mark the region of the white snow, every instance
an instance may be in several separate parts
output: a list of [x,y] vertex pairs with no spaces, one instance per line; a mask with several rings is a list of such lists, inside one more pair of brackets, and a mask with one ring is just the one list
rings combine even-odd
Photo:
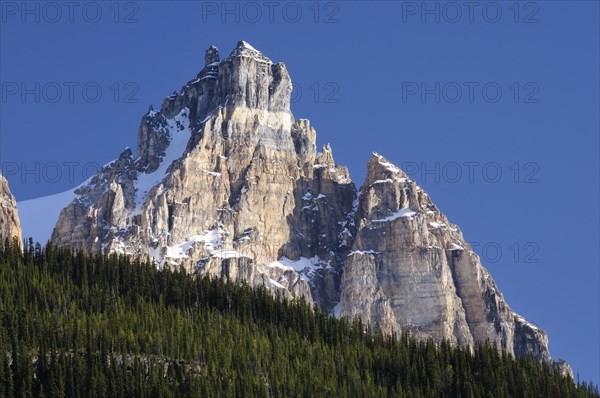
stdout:
[[217,176],[221,176],[221,173],[219,172],[214,172],[206,170],[200,170],[203,172],[210,175],[217,177]]
[[397,182],[404,183],[407,181],[406,178],[403,178],[397,177],[392,179],[390,178],[377,180],[372,183],[371,185],[380,184],[384,184]]
[[364,251],[358,250],[354,250],[356,251],[351,251],[348,255],[348,256],[352,256],[356,254],[363,255],[372,255],[381,254],[381,252],[372,250]]
[[341,303],[338,303],[333,307],[332,311],[332,315],[336,317],[336,318],[340,318],[341,312]]
[[284,286],[274,280],[270,278],[268,278],[268,281],[272,284],[279,288],[286,289]]
[[429,225],[434,229],[441,228],[445,228],[446,226],[446,224],[444,223],[437,222],[433,221],[435,222],[430,222]]
[[373,220],[371,221],[375,223],[382,222],[386,222],[394,220],[399,218],[406,217],[411,217],[417,214],[417,213],[409,208],[404,208],[406,209],[401,209],[397,211],[391,215],[383,219],[379,219]]
[[217,228],[209,230],[204,233],[200,235],[195,235],[190,237],[185,241],[179,244],[172,246],[166,247],[166,257],[173,258],[187,258],[187,252],[195,243],[200,242],[204,242],[207,247],[214,248],[220,243],[221,239],[221,230]]
[[[73,189],[52,195],[44,196],[38,198],[21,201],[17,203],[18,212],[22,231],[22,235],[24,239],[32,238],[34,242],[38,242],[43,245],[51,238],[52,232],[59,218],[61,211],[66,207],[77,197],[76,190],[87,185],[95,175],[94,175]],[[105,164],[102,168],[112,165],[116,159]]]
[[354,215],[356,212],[358,208],[360,201],[361,192],[359,191],[357,195],[353,200],[352,205],[352,210],[351,214]]
[[518,314],[514,313],[515,317],[521,322],[527,325],[536,330],[540,330],[537,326],[528,321],[524,318]]
[[261,52],[257,50],[247,42],[243,40],[240,41],[241,46],[239,46],[243,49],[246,49],[258,52],[260,53]]
[[301,257],[297,260],[291,260],[285,257],[283,257],[278,260],[268,264],[268,267],[281,269],[285,271],[292,270],[299,274],[303,280],[308,281],[310,276],[317,270],[322,269],[331,268],[330,263],[325,263],[318,257],[316,256],[311,258]]
[[34,242],[40,242],[43,246],[51,237],[52,231],[58,220],[61,210],[70,204],[77,196],[74,192],[75,188],[68,191],[52,195],[37,198],[18,202],[17,205],[22,231],[23,238],[33,237]]
[[452,242],[450,246],[449,246],[447,250],[451,251],[460,250],[465,250],[463,249],[465,248],[460,245],[453,242]]
[[[171,140],[166,150],[162,160],[158,168],[151,173],[142,173],[138,174],[135,184],[136,191],[135,196],[135,201],[136,207],[132,215],[139,214],[143,203],[147,196],[148,192],[165,178],[168,167],[182,156],[185,150],[191,134],[188,115],[189,109],[184,107],[176,116],[171,119],[167,119],[167,127]],[[177,127],[179,123],[181,127]]]
[[157,262],[162,269],[164,263],[169,261],[169,259],[184,259],[188,257],[188,252],[196,243],[203,243],[206,250],[208,250],[210,257],[225,258],[235,258],[246,257],[246,256],[234,250],[225,250],[221,248],[222,240],[225,232],[220,226],[206,231],[202,234],[188,237],[185,241],[175,245],[167,247],[165,255],[161,256],[158,249],[151,249],[151,255]]
[[214,254],[216,249],[221,242],[223,230],[217,227],[206,231],[202,234],[188,237],[187,240],[176,245],[166,247],[166,251],[164,257],[160,255],[159,250],[150,248],[151,255],[157,262],[161,268],[168,259],[183,259],[188,257],[187,253],[197,242],[202,242],[209,251]]
[[388,178],[388,179],[381,180],[377,180],[373,182],[373,185],[377,184],[388,183],[393,183],[393,180]]
[[382,156],[375,152],[373,153],[378,159],[379,164],[380,164],[386,168],[390,171],[395,172],[399,172],[401,171],[398,167],[393,164],[389,162]]
[[227,259],[228,258],[234,258],[247,257],[234,250],[216,250],[212,255],[212,257],[223,258]]
[[261,52],[257,50],[245,41],[241,41],[231,54],[231,56],[242,56],[251,57],[260,62],[270,62],[270,60],[264,56]]

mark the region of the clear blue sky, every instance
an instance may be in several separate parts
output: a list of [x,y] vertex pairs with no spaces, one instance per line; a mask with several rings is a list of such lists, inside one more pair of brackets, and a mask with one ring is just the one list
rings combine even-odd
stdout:
[[497,2],[383,2],[249,2],[140,1],[136,2],[80,2],[72,8],[60,2],[0,2],[1,34],[0,163],[18,200],[57,193],[77,185],[98,166],[115,158],[126,145],[135,148],[139,120],[150,104],[159,107],[163,98],[181,87],[204,66],[204,49],[215,43],[226,57],[239,39],[245,39],[275,61],[284,61],[297,87],[292,108],[296,117],[309,118],[317,129],[319,143],[331,142],[337,162],[348,165],[357,184],[361,185],[370,151],[377,151],[408,170],[477,249],[512,308],[548,332],[552,356],[566,358],[583,379],[600,382],[599,313],[599,6],[595,1]]

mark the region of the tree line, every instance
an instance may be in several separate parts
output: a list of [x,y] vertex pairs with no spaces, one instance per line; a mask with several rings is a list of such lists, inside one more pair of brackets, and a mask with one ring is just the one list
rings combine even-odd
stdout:
[[119,397],[130,396],[153,397],[199,396],[206,397],[522,397],[600,397],[597,387],[587,383],[577,383],[552,366],[527,357],[515,357],[486,342],[478,343],[472,350],[446,342],[418,341],[408,335],[383,335],[379,329],[372,330],[358,319],[336,319],[301,300],[290,301],[274,296],[263,287],[253,289],[246,285],[167,269],[158,270],[151,263],[116,254],[89,254],[47,244],[43,247],[30,241],[22,251],[17,241],[6,240],[0,248],[0,397]]

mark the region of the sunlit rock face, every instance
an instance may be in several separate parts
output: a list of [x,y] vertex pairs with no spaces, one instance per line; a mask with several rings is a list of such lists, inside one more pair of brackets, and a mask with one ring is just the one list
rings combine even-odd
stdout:
[[149,257],[159,266],[182,267],[189,271],[226,276],[233,280],[244,280],[253,285],[263,285],[288,297],[301,296],[329,309],[339,301],[339,282],[344,260],[350,248],[353,202],[357,191],[345,167],[336,165],[329,145],[317,154],[316,133],[308,120],[295,120],[290,110],[291,79],[284,64],[273,62],[242,40],[228,57],[221,60],[215,46],[206,51],[204,69],[178,92],[165,99],[160,110],[150,110],[141,120],[136,155],[127,150],[76,191],[77,197],[61,214],[52,236],[53,243],[95,251],[120,252]]
[[6,238],[10,239],[17,238],[19,242],[21,242],[22,236],[20,222],[18,214],[16,201],[9,188],[8,182],[4,176],[0,173],[0,242],[4,242]]
[[140,123],[136,153],[128,149],[75,191],[76,199],[62,211],[52,235],[53,243],[98,252],[118,252],[151,259],[159,267],[184,268],[187,272],[220,276],[268,289],[289,298],[300,297],[340,316],[359,316],[368,324],[388,332],[409,332],[419,338],[445,339],[468,346],[487,339],[515,354],[530,354],[543,361],[550,361],[546,334],[510,310],[491,277],[456,226],[451,224],[416,183],[382,156],[374,153],[367,164],[367,177],[359,192],[350,178],[347,168],[336,164],[329,144],[317,152],[316,133],[308,120],[294,118],[290,111],[291,79],[284,64],[273,62],[242,40],[225,60],[213,45],[205,52],[203,69],[179,91],[166,98],[159,110],[150,109]]
[[351,251],[347,257],[341,283],[341,313],[361,317],[373,327],[377,325],[386,332],[403,330],[421,338],[433,337],[437,341],[444,339],[471,346],[476,341],[489,340],[515,354],[531,354],[538,358],[549,361],[547,334],[514,313],[506,303],[487,270],[482,266],[479,258],[465,240],[459,228],[448,220],[433,203],[427,193],[398,168],[381,155],[373,154],[368,164],[366,180],[361,189],[356,216],[357,231]]

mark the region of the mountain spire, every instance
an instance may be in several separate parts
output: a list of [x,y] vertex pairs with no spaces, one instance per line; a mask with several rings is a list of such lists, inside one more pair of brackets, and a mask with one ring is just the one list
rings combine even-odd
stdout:
[[220,61],[218,48],[216,46],[212,45],[205,51],[205,66],[207,66]]
[[434,204],[429,195],[392,162],[375,152],[370,158],[365,181],[359,193],[344,166],[336,164],[329,144],[316,153],[316,134],[308,122],[294,119],[290,111],[291,79],[283,63],[273,63],[245,41],[240,41],[229,57],[219,61],[218,49],[211,45],[204,58],[208,65],[176,95],[168,98],[160,110],[143,117],[138,136],[138,157],[134,160],[130,151],[101,169],[86,185],[79,188],[71,204],[62,211],[51,238],[53,243],[95,251],[124,253],[145,258],[151,256],[159,267],[171,267],[264,287],[289,299],[299,296],[327,311],[337,307],[341,316],[359,317],[374,329],[377,324],[385,332],[407,332],[420,339],[446,340],[471,346],[476,342],[490,340],[514,355],[531,355],[540,360],[551,362],[546,333],[517,315],[505,301],[487,270],[461,233]]

